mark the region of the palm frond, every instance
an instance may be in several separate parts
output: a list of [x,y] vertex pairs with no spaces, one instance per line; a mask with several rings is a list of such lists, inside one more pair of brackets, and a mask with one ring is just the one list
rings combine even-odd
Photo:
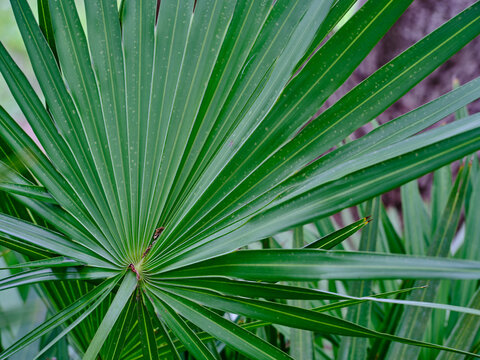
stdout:
[[[55,315],[0,353],[3,360],[42,338],[37,358],[46,354],[66,334],[70,351],[87,359],[183,358],[183,351],[197,358],[216,359],[235,352],[254,359],[287,359],[320,353],[316,333],[332,343],[339,357],[389,356],[402,350],[417,357],[423,351],[471,355],[474,337],[461,341],[441,337],[438,331],[422,340],[426,322],[413,333],[409,319],[449,311],[461,313],[451,317],[449,327],[475,329],[471,319],[478,314],[479,259],[468,257],[468,249],[456,259],[446,258],[464,206],[467,212],[467,234],[477,234],[479,174],[477,157],[459,173],[455,185],[448,184],[451,174],[444,166],[480,150],[480,116],[467,113],[453,123],[417,134],[480,97],[478,78],[377,128],[362,138],[341,145],[355,130],[369,123],[480,33],[480,1],[474,4],[393,59],[317,116],[324,103],[348,78],[413,1],[397,0],[368,1],[357,9],[353,0],[278,0],[274,1],[198,0],[122,0],[85,0],[86,29],[74,0],[38,0],[38,23],[26,0],[9,1],[42,94],[37,93],[5,47],[0,44],[0,72],[36,136],[38,144],[0,107],[0,244],[22,254],[24,262],[7,267],[13,274],[0,279],[0,290],[26,285],[34,287]],[[403,184],[406,241],[396,231],[378,196]],[[436,169],[431,221],[413,180]],[[442,279],[463,280],[461,303],[434,303],[436,293],[449,294]],[[326,217],[363,202],[360,219],[336,229]],[[276,234],[295,227],[290,249],[282,249]],[[389,328],[382,320],[386,313],[398,320]],[[319,231],[312,234],[302,225],[315,221]],[[357,235],[360,245],[352,251],[348,242]],[[423,290],[423,278],[437,285]],[[307,342],[302,342],[303,329],[311,332]],[[466,238],[464,246],[476,248],[474,242]],[[270,337],[252,331],[263,327]],[[391,279],[408,279],[400,287]],[[330,280],[326,289],[317,281]],[[339,309],[349,307],[346,318]],[[265,248],[253,249],[260,240]],[[339,336],[353,337],[341,343]],[[296,329],[286,333],[284,325]]]

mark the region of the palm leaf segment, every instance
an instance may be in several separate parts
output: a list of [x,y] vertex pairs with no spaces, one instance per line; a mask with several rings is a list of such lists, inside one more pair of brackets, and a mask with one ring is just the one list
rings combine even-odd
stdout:
[[[25,0],[10,1],[46,103],[46,108],[3,46],[0,46],[0,70],[43,148],[34,143],[6,112],[0,108],[0,132],[2,137],[1,188],[15,207],[32,211],[24,216],[6,207],[0,215],[1,243],[31,258],[24,272],[1,281],[0,288],[43,282],[47,293],[55,293],[54,279],[89,285],[69,293],[80,296],[57,306],[62,312],[0,355],[3,359],[59,325],[65,326],[56,340],[68,332],[88,360],[100,353],[107,358],[177,356],[182,343],[197,358],[215,358],[204,342],[212,336],[255,359],[281,359],[289,356],[246,330],[272,322],[338,335],[384,338],[429,347],[433,345],[383,334],[318,312],[258,299],[345,299],[341,295],[247,280],[294,281],[324,278],[435,277],[480,278],[480,269],[477,263],[377,255],[365,256],[311,249],[229,252],[265,237],[363,201],[464,156],[480,148],[480,119],[477,115],[419,136],[411,136],[480,96],[478,79],[377,129],[369,135],[318,158],[359,127],[373,119],[480,32],[480,3],[472,6],[377,71],[321,115],[311,120],[328,97],[342,84],[412,1],[399,0],[369,1],[315,52],[356,1],[267,1],[161,0],[123,1],[119,11],[114,0],[85,0],[86,33],[73,0],[40,0],[40,27]],[[92,341],[78,341],[74,330],[94,310],[99,317],[98,330],[84,329]],[[224,318],[210,308],[264,321],[240,326]],[[367,223],[361,222],[332,237],[342,239]],[[352,269],[336,273],[336,264],[348,263]],[[453,268],[449,273],[435,273],[434,268]],[[384,274],[371,263],[381,264]]]

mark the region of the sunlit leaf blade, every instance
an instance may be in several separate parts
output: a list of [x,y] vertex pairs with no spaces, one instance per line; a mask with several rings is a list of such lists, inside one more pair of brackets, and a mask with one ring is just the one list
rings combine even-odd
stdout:
[[[428,309],[439,309],[446,310],[454,312],[476,316],[480,316],[480,309],[473,307],[467,307],[457,306],[446,304],[437,303],[424,301],[402,300],[390,299],[381,299],[373,298],[368,296],[358,300],[365,300],[383,303],[397,304]],[[427,286],[414,288],[417,289],[422,289],[427,288]]]
[[[206,123],[205,127],[214,125],[209,134],[205,135],[205,141],[191,136],[192,148],[186,158],[187,166],[196,160],[193,170],[194,173],[190,175],[188,167],[181,169],[185,176],[191,176],[194,180],[198,176],[199,170],[209,165],[210,160],[201,154],[210,153],[216,148],[209,147],[208,143],[212,144],[212,138],[218,138],[228,125],[233,122],[245,131],[250,131],[249,126],[258,126],[255,114],[261,111],[261,116],[265,115],[265,109],[260,108],[258,104],[271,101],[278,96],[280,90],[285,84],[291,74],[296,73],[292,68],[293,62],[298,60],[298,56],[305,51],[305,47],[312,37],[312,31],[319,27],[327,13],[332,0],[323,0],[319,1],[302,1],[294,3],[286,1],[278,1],[272,9],[264,2],[237,2],[236,11],[244,11],[248,9],[248,17],[255,20],[254,27],[241,24],[236,18],[241,19],[236,12],[225,38],[231,37],[235,39],[234,48],[241,49],[238,37],[243,33],[251,41],[257,37],[255,46],[251,50],[248,60],[245,59],[246,53],[241,57],[234,60],[235,53],[227,47],[221,49],[229,55],[226,55],[234,65],[244,63],[244,67],[239,75],[240,68],[236,69],[237,80],[247,80],[249,72],[257,62],[264,66],[270,62],[272,58],[267,57],[257,48],[262,47],[273,53],[285,47],[272,66],[271,72],[266,78],[265,86],[258,95],[258,99],[252,106],[251,114],[246,114],[246,109],[242,109],[240,116],[236,118],[225,118],[226,111],[219,106],[215,108],[208,97],[203,100],[201,111],[204,105],[209,105],[206,114],[200,113],[206,120],[211,116],[218,116],[215,125]],[[226,106],[228,110],[233,111],[230,106],[233,100],[237,109],[239,100],[221,93],[219,88],[214,95],[213,102],[220,96],[227,101]],[[232,135],[228,152],[236,148],[233,144],[239,142],[234,138],[242,138],[242,135]],[[273,39],[264,39],[265,35],[276,28],[278,32],[272,32]],[[281,13],[281,17],[286,23],[271,21]],[[266,15],[269,15],[263,28],[258,28],[265,20]],[[192,156],[197,154],[203,144],[198,159]],[[189,188],[190,192],[195,181],[190,181]],[[306,13],[300,21],[298,17],[302,12]],[[236,34],[239,25],[242,25],[240,34]],[[228,78],[222,76],[222,81],[228,83]],[[184,189],[181,200],[187,196]],[[231,88],[234,94],[237,90],[235,86]],[[218,149],[217,155],[221,156],[222,150]],[[294,31],[290,30],[289,26],[295,26]],[[256,34],[257,27],[261,32]],[[235,84],[230,81],[229,87]],[[250,79],[245,83],[250,85]],[[263,104],[267,108],[271,105]],[[215,82],[209,85],[216,86]],[[226,45],[230,46],[230,40]],[[241,92],[242,98],[245,93]]]
[[[454,306],[446,304],[405,300],[394,300],[379,298],[384,296],[412,291],[412,289],[403,289],[385,294],[379,294],[372,298],[370,291],[363,295],[355,296],[336,293],[331,293],[291,286],[276,285],[260,282],[234,281],[225,279],[203,278],[189,280],[184,279],[155,281],[151,283],[159,287],[163,285],[172,286],[193,290],[197,289],[204,290],[209,290],[219,294],[235,296],[242,296],[252,298],[285,299],[293,299],[316,300],[324,299],[337,300],[344,300],[343,303],[359,304],[368,301],[423,307],[431,309],[443,309],[463,313],[474,314],[479,315],[478,310],[460,306]],[[414,289],[424,289],[425,286],[413,288]],[[255,287],[250,284],[258,284]],[[268,296],[270,290],[271,295]],[[251,289],[251,291],[245,291]]]
[[85,360],[91,360],[95,359],[103,345],[111,329],[114,325],[137,285],[137,280],[134,273],[130,271],[127,271],[117,292],[114,299],[110,305],[98,329],[97,329],[94,337],[90,343],[88,348],[83,358]]
[[125,347],[125,343],[127,339],[127,336],[133,327],[132,325],[135,319],[135,302],[132,297],[131,301],[128,301],[120,317],[115,324],[113,331],[111,331],[109,336],[107,340],[108,348],[105,353],[105,358],[111,360],[117,359],[121,357],[122,352]]
[[[439,64],[447,59],[460,49],[480,32],[478,18],[480,14],[480,5],[476,3],[407,50],[378,70],[316,119],[307,125],[293,141],[285,148],[285,154],[289,153],[289,158],[303,160],[305,165],[313,159],[308,157],[304,160],[305,154],[312,153],[317,156],[326,151],[352,132],[358,125],[362,125],[371,120],[378,115],[409,89],[438,66],[435,62]],[[397,142],[406,133],[412,135],[423,128],[411,129],[407,127],[397,134],[391,133],[390,136],[397,137]],[[444,115],[437,118],[436,110],[425,117],[426,123],[436,117],[438,122]],[[430,105],[431,110],[434,104],[438,106],[444,106],[441,100]],[[409,71],[414,67],[419,70],[414,74]],[[391,137],[386,137],[379,142],[389,141]],[[301,152],[297,155],[293,155],[296,148]],[[436,60],[432,61],[433,54],[437,55]],[[449,98],[456,102],[455,95]],[[470,93],[475,97],[479,93]],[[308,167],[316,167],[314,163]],[[335,133],[333,129],[340,131]],[[377,135],[382,132],[378,130]]]
[[363,218],[345,227],[327,235],[309,244],[304,246],[304,248],[313,248],[329,250],[331,249],[355,233],[361,229],[370,222],[370,218]]
[[58,132],[48,113],[25,76],[7,52],[3,45],[4,44],[0,44],[0,70],[8,85],[11,91],[36,134],[39,141],[49,156],[51,161],[56,163],[59,172],[69,177],[73,187],[79,192],[79,196],[85,200],[87,197],[83,188],[84,185],[78,175],[78,165],[72,165],[72,161],[70,152],[64,139],[58,136]]
[[319,279],[393,279],[397,278],[452,279],[480,279],[480,262],[472,261],[410,256],[395,255],[376,253],[314,250],[294,250],[282,249],[280,250],[242,250],[160,274],[162,278],[167,278],[217,276],[230,276],[255,281],[259,279],[267,281],[304,281]]
[[[166,204],[168,195],[171,190],[186,147],[188,138],[191,134],[194,122],[189,119],[195,119],[198,112],[208,84],[208,80],[211,75],[228,27],[231,21],[235,7],[235,1],[225,1],[221,2],[205,0],[197,3],[185,49],[185,55],[178,81],[178,86],[169,119],[163,152],[165,159],[161,164],[159,171],[159,182],[164,189],[159,195],[159,202],[153,205],[157,212],[162,210]],[[159,217],[151,219],[158,222]],[[149,224],[149,228],[154,228],[153,224]]]

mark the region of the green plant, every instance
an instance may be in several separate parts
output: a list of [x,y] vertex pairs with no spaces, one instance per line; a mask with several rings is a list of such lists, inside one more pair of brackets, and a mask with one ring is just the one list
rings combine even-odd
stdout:
[[[324,249],[333,246],[348,250],[378,251],[385,253],[417,254],[473,260],[478,260],[477,246],[480,233],[476,230],[480,202],[478,184],[480,177],[478,158],[474,158],[470,168],[460,170],[456,183],[452,185],[452,173],[449,165],[436,171],[430,202],[422,200],[415,180],[402,187],[402,197],[403,227],[394,208],[387,212],[378,197],[368,201],[354,210],[346,209],[340,213],[342,223],[349,223],[358,214],[372,214],[374,218],[360,237],[355,233],[344,243],[342,237],[326,236],[322,238],[336,241],[313,241]],[[367,303],[349,306],[345,318],[365,326],[372,327],[378,331],[391,333],[458,348],[475,349],[480,339],[478,316],[479,298],[477,281],[430,280],[406,280],[401,282],[389,280],[370,280],[364,281],[330,282],[327,289],[335,293],[344,292],[354,296],[369,296],[372,292],[383,293],[395,293],[395,301]],[[400,358],[441,359],[457,359],[457,354],[390,343],[388,340],[376,339],[333,338],[326,341],[322,335],[309,336],[296,330],[276,328],[277,337],[282,336],[290,343],[290,354],[299,354],[298,358],[357,359],[396,359]],[[292,238],[288,233],[272,237],[267,245],[290,247],[301,237],[300,243],[310,243],[319,236],[334,233],[337,220],[326,218],[302,229],[298,227]],[[307,308],[326,307],[327,314],[344,317],[334,306],[329,309],[325,301],[307,300],[302,305]],[[458,232],[456,231],[462,208],[465,208],[465,219]],[[364,223],[362,219],[352,224],[350,234]],[[467,314],[459,314],[458,309],[446,304],[464,307]],[[322,283],[311,283],[309,287],[322,288]],[[414,291],[400,291],[415,287]]]
[[[16,267],[28,269],[0,280],[0,290],[33,283],[56,315],[2,352],[0,360],[8,357],[54,329],[59,333],[38,356],[66,334],[73,350],[85,359],[185,358],[184,350],[197,359],[215,359],[220,356],[212,338],[252,359],[291,358],[264,338],[249,331],[273,323],[321,333],[328,339],[340,335],[391,341],[466,354],[469,349],[455,349],[376,331],[324,312],[329,309],[377,300],[300,287],[298,281],[400,279],[480,279],[480,263],[455,259],[316,249],[333,241],[337,243],[367,223],[365,219],[303,249],[301,231],[296,231],[295,249],[243,249],[249,244],[368,200],[367,209],[374,210],[374,197],[480,149],[480,117],[476,114],[419,135],[415,134],[480,97],[479,78],[319,158],[358,128],[369,122],[480,33],[480,2],[475,4],[384,66],[315,119],[311,119],[328,97],[342,84],[412,1],[401,0],[369,1],[337,30],[333,29],[356,1],[269,1],[161,0],[156,18],[157,0],[122,1],[119,11],[114,0],[85,0],[87,31],[85,35],[73,0],[39,0],[39,26],[25,0],[10,0],[46,104],[41,101],[4,47],[0,46],[0,71],[42,146],[38,145],[0,108],[0,134],[2,138],[0,244],[24,255],[26,262]],[[334,303],[318,309],[301,308],[308,299],[329,300]],[[473,309],[457,306],[455,310],[475,314]],[[281,285],[279,281],[294,281],[294,286]]]

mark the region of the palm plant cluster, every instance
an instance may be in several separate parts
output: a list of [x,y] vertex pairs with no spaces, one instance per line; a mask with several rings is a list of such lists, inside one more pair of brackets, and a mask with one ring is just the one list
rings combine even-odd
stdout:
[[[480,33],[480,2],[477,2],[383,66],[319,116],[313,117],[328,97],[340,87],[413,0],[369,0],[344,22],[356,0],[123,0],[85,0],[86,28],[82,25],[75,0],[39,0],[37,19],[25,0],[9,0],[44,99],[37,94],[5,48],[0,44],[0,72],[39,141],[35,141],[0,107],[0,245],[19,256],[21,263],[5,256],[11,275],[0,279],[0,291],[23,286],[34,288],[48,307],[47,320],[19,339],[0,345],[0,359],[12,358],[37,345],[36,358],[131,359],[292,359],[458,358],[478,354],[478,333],[480,261],[477,255],[480,183],[479,159],[471,154],[480,149],[480,116],[465,114],[464,106],[480,97],[480,78],[458,87],[439,98],[378,127],[357,141],[343,141],[357,129],[371,121]],[[401,237],[377,196],[403,184],[405,230]],[[413,179],[437,169],[431,208],[422,201]],[[338,229],[328,216],[357,204],[362,218]],[[448,253],[465,207],[465,238],[454,258]],[[457,111],[457,121],[425,132],[421,131]],[[465,158],[454,184],[447,164]],[[351,248],[351,236],[360,243]],[[294,228],[293,237],[282,231]]]

